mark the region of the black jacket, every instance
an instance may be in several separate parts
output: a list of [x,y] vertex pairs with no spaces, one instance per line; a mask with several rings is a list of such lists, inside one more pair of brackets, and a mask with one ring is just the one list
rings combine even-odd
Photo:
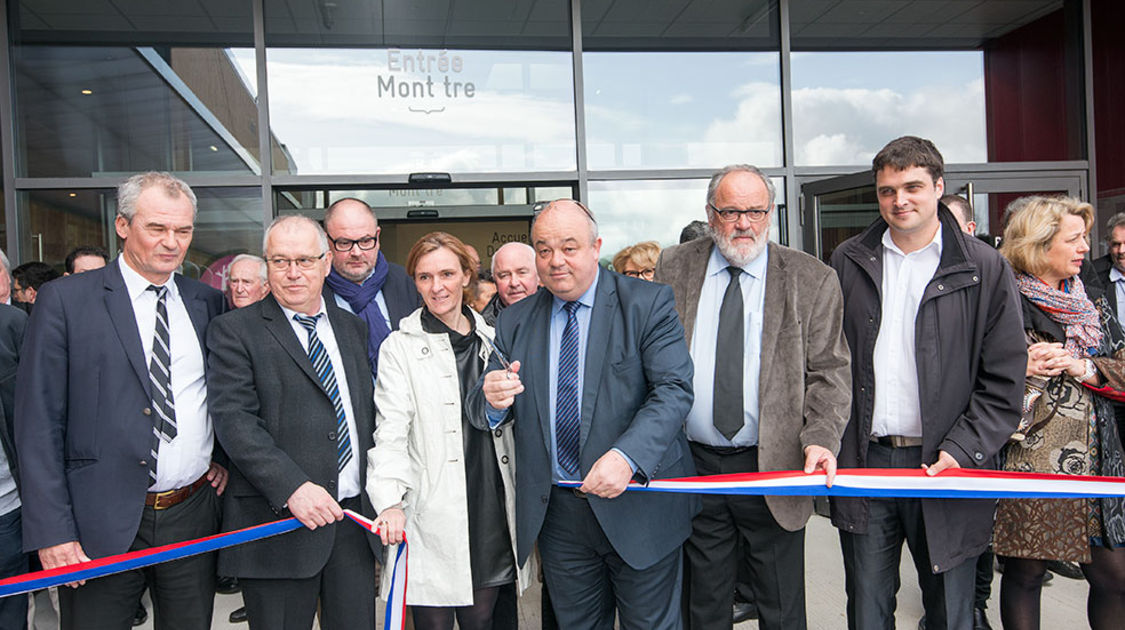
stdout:
[[19,488],[18,460],[14,442],[14,402],[16,386],[16,376],[19,360],[20,349],[27,320],[27,316],[21,309],[0,303],[0,445],[4,450],[10,472]]
[[[962,467],[996,468],[995,457],[1019,422],[1027,355],[1018,292],[1010,267],[998,252],[977,239],[964,235],[946,207],[939,207],[943,244],[938,270],[925,289],[916,320],[915,343],[923,429],[922,461],[933,464],[941,449],[951,454]],[[830,259],[839,276],[844,297],[844,329],[852,354],[853,396],[851,416],[843,438],[838,461],[841,468],[865,467],[871,431],[875,387],[873,353],[880,326],[883,246],[881,240],[887,225],[880,217],[862,233],[839,245]],[[923,500],[923,512],[932,571],[938,574],[982,553],[991,539],[995,500]],[[832,520],[838,528],[853,533],[866,533],[869,501],[863,498],[841,498],[832,501]]]

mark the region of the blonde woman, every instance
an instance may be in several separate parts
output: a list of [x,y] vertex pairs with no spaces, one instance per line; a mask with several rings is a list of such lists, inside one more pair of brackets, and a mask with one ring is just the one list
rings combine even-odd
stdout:
[[627,247],[619,251],[612,260],[613,269],[619,273],[632,277],[652,281],[654,277],[656,263],[662,250],[656,241],[645,241]]
[[[1099,287],[1085,285],[1079,275],[1089,246],[1088,237],[1095,216],[1091,205],[1072,198],[1031,197],[1018,200],[1006,227],[1001,252],[1013,266],[1022,299],[1025,330],[1028,338],[1027,407],[1019,430],[1004,451],[1004,470],[1057,474],[1122,476],[1125,472],[1113,408],[1109,400],[1093,393],[1083,385],[1125,387],[1125,361],[1119,360],[1125,338]],[[1006,630],[1039,628],[1040,591],[1048,560],[1078,561],[1090,585],[1087,614],[1092,629],[1120,628],[1125,612],[1125,498],[1092,499],[1006,499],[999,502],[994,533],[994,551],[1005,559],[1001,590],[1001,614]]]
[[[405,266],[422,297],[424,306],[400,321],[400,327],[382,344],[374,396],[377,410],[375,443],[368,460],[367,492],[377,513],[384,544],[400,544],[405,536],[409,543],[407,604],[411,606],[416,630],[453,630],[454,619],[462,630],[490,630],[499,589],[518,580],[514,546],[514,461],[510,430],[480,431],[470,426],[463,404],[466,392],[475,385],[490,354],[493,331],[464,301],[473,274],[471,257],[460,239],[439,231],[423,236],[410,250]],[[381,593],[389,593],[390,571],[384,572]]]

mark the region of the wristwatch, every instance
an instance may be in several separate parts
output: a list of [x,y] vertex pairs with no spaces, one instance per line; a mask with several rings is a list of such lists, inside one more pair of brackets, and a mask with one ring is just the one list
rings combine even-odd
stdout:
[[1082,382],[1091,382],[1096,375],[1097,371],[1095,363],[1091,359],[1087,358],[1084,363],[1086,367],[1085,371],[1079,380]]

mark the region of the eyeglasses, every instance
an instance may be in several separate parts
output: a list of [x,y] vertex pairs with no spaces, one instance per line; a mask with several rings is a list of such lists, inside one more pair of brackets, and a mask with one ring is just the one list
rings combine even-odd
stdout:
[[708,202],[708,207],[717,214],[722,221],[728,223],[734,223],[740,220],[743,215],[747,216],[751,223],[758,223],[764,221],[770,213],[770,210],[752,209],[743,210],[735,209],[720,209]]
[[334,239],[330,239],[333,245],[334,250],[340,252],[349,252],[354,246],[358,246],[360,250],[368,251],[374,249],[378,241],[377,236],[367,236],[359,239],[350,239],[344,238]]
[[627,270],[622,272],[624,275],[635,278],[643,278],[651,281],[654,278],[655,268],[648,268],[640,270]]
[[307,270],[314,268],[318,261],[324,258],[327,253],[322,253],[318,256],[312,257],[286,258],[280,257],[268,258],[267,263],[271,270],[276,271],[284,271],[290,268],[291,264],[295,263],[299,268]]

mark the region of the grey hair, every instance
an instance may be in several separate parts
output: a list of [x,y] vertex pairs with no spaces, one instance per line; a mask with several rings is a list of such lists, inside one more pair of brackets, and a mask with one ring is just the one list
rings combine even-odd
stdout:
[[[773,209],[776,192],[775,187],[771,180],[762,170],[755,166],[747,164],[732,164],[724,167],[712,175],[708,185],[706,198],[708,206],[713,204],[715,196],[723,178],[728,174],[735,172],[746,172],[758,176],[764,184],[768,193],[768,208]],[[708,208],[708,217],[712,211]]]
[[493,275],[495,275],[496,260],[500,253],[506,249],[522,249],[531,259],[534,266],[535,253],[534,248],[525,243],[519,242],[510,242],[503,245],[493,254],[490,265],[490,270]]
[[[1106,230],[1105,239],[1108,243],[1111,239],[1114,228],[1125,226],[1125,212],[1118,212],[1109,218],[1106,224]],[[5,267],[6,265],[6,259],[5,261]]]
[[308,217],[301,215],[285,215],[275,218],[267,228],[264,234],[262,248],[263,256],[265,256],[270,235],[273,230],[281,225],[296,222],[311,225],[316,231],[321,254],[325,254],[329,251],[328,238],[324,228],[316,221]]
[[11,269],[9,260],[4,251],[0,248],[0,265],[2,265],[4,272],[10,272],[10,268]]
[[197,197],[187,183],[167,172],[159,172],[152,171],[133,175],[118,186],[117,201],[117,215],[123,217],[127,222],[131,222],[136,212],[136,202],[145,189],[154,186],[162,186],[166,195],[170,198],[175,198],[182,194],[190,200],[193,212],[193,221],[197,213]]
[[592,244],[596,242],[598,238],[598,226],[597,221],[592,211],[581,202],[573,199],[565,198],[549,201],[534,215],[532,223],[532,228],[541,217],[549,211],[555,208],[558,204],[568,202],[577,206],[582,210],[585,217],[591,233],[590,243]]
[[[261,257],[251,254],[239,254],[233,258],[228,266],[228,269],[238,263],[244,261],[252,261],[258,264],[259,268],[259,273],[260,279],[263,285],[268,283],[268,273],[266,261]],[[224,280],[224,285],[226,284],[226,280]]]

